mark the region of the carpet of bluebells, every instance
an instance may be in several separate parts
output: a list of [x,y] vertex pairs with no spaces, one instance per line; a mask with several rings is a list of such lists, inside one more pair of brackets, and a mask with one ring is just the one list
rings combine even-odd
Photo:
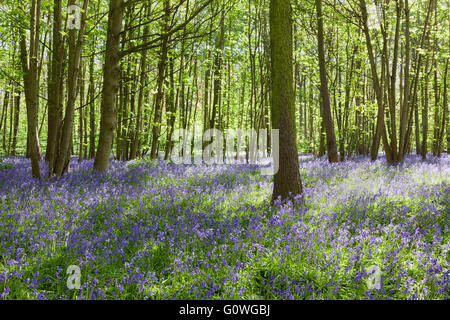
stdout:
[[[92,172],[92,161],[72,161],[70,173],[56,181],[32,179],[29,160],[22,158],[5,158],[0,166],[0,299],[449,299],[450,251],[450,156],[445,154],[440,158],[429,157],[426,162],[410,155],[401,165],[389,166],[382,156],[375,162],[363,157],[336,164],[305,155],[299,158],[304,190],[304,204],[299,201],[270,204],[272,177],[262,176],[257,165],[189,166],[146,161],[114,162],[107,173]],[[81,289],[68,290],[66,270],[72,264],[81,268]],[[370,287],[367,282],[370,266],[378,266],[382,275],[380,289]],[[46,174],[45,163],[41,163],[42,175]]]

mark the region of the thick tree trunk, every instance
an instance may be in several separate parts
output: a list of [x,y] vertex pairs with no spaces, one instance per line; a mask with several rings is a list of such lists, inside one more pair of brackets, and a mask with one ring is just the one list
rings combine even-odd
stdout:
[[21,58],[21,62],[24,80],[24,84],[27,112],[27,143],[30,154],[31,161],[32,177],[40,179],[41,175],[40,174],[39,161],[41,157],[40,150],[38,132],[38,110],[39,98],[38,75],[38,67],[37,58],[39,50],[40,10],[40,0],[33,0],[31,7],[30,36],[30,49],[28,54],[26,44],[26,38],[25,34],[21,34],[20,44]]
[[272,202],[280,197],[283,199],[302,194],[303,190],[299,172],[299,165],[296,138],[295,110],[293,88],[293,67],[292,63],[293,59],[292,38],[292,11],[289,0],[270,0],[270,28],[271,50],[271,76],[272,96],[271,117],[273,129],[279,129],[279,170],[275,175]]
[[105,171],[109,166],[109,159],[111,152],[116,122],[116,95],[120,73],[120,68],[119,64],[120,54],[119,49],[123,15],[123,0],[110,0],[109,11],[105,62],[104,67],[101,109],[100,130],[99,141],[94,163],[94,169],[98,171]]
[[53,172],[55,159],[58,127],[59,127],[58,120],[58,110],[60,106],[60,100],[62,95],[60,83],[62,80],[62,76],[64,48],[63,38],[61,33],[62,21],[62,0],[54,0],[53,11],[53,40],[52,44],[53,50],[51,65],[51,69],[49,73],[48,88],[48,127],[46,153],[46,161],[48,162],[49,174],[50,176]]

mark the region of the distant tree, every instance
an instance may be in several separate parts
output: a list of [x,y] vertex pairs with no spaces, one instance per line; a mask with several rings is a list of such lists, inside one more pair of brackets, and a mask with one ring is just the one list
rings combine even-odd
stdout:
[[151,153],[150,155],[152,159],[156,159],[158,154],[159,139],[161,128],[161,123],[163,107],[163,97],[164,93],[163,89],[167,64],[168,50],[169,36],[168,34],[170,21],[171,7],[170,0],[164,0],[164,14],[162,28],[161,33],[163,36],[159,57],[158,68],[157,87],[157,91],[155,105],[155,110],[153,123],[152,136]]
[[320,90],[322,102],[322,108],[323,124],[325,128],[327,144],[328,158],[331,163],[339,161],[338,157],[334,127],[331,111],[326,69],[325,56],[324,44],[323,25],[322,2],[321,0],[315,0],[316,8],[318,28],[317,36],[318,40],[319,65],[320,71],[320,79],[321,83]]

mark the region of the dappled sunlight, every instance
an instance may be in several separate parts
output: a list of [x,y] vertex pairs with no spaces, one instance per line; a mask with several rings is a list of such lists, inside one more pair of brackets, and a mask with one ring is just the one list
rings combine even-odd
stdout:
[[[310,158],[300,162],[301,175],[305,185],[305,207],[289,203],[270,205],[272,178],[261,176],[257,166],[188,166],[142,161],[132,163],[114,162],[108,172],[101,174],[91,172],[89,161],[71,165],[71,172],[55,182],[30,178],[28,161],[20,158],[5,159],[14,167],[0,171],[1,212],[0,219],[0,292],[10,292],[4,297],[15,298],[27,296],[41,299],[186,298],[304,299],[379,298],[448,298],[449,272],[449,156],[423,162],[412,155],[402,166],[388,166],[379,160],[372,162],[367,159],[330,164],[323,159]],[[82,273],[82,287],[74,293],[65,288],[63,272],[71,263],[80,266]],[[378,265],[383,275],[383,287],[379,290],[366,288],[367,267]]]

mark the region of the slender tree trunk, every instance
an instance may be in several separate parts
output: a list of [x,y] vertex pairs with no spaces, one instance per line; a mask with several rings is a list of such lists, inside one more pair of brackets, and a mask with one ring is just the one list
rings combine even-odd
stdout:
[[[396,112],[395,108],[396,104],[396,83],[397,77],[398,59],[399,45],[400,31],[400,27],[402,7],[402,1],[396,1],[396,20],[394,40],[394,50],[392,62],[392,68],[390,81],[389,98],[389,105],[391,130],[391,144],[392,154],[394,161],[399,161],[398,150],[398,144],[396,120]],[[389,70],[389,65],[387,62],[386,70]]]
[[[7,149],[6,138],[8,135],[7,127],[8,123],[8,113],[10,114],[12,113],[7,111],[11,108],[10,107],[11,103],[10,102],[11,97],[8,91],[8,98],[7,98],[5,106],[6,106],[4,116],[4,121],[3,125],[4,131],[3,129],[2,145],[3,149],[7,155]],[[11,127],[10,130],[11,132]]]
[[7,112],[9,104],[10,98],[10,91],[6,90],[4,96],[3,102],[3,106],[0,119],[0,133],[2,129],[4,130],[3,135],[4,138],[6,135],[6,126]]
[[403,161],[406,150],[406,146],[407,140],[406,133],[408,120],[409,108],[409,94],[410,88],[409,83],[410,51],[410,36],[409,13],[409,7],[408,0],[405,0],[405,9],[404,7],[405,15],[405,51],[404,74],[403,97],[402,102],[400,108],[400,132],[398,160]]
[[439,143],[440,131],[440,104],[439,93],[438,74],[438,70],[437,53],[439,49],[438,46],[438,41],[437,36],[438,30],[437,1],[435,7],[434,39],[433,55],[434,83],[434,119],[433,142],[433,146],[432,148],[434,157],[441,153],[438,149],[440,147]]
[[14,125],[11,149],[10,150],[10,155],[15,156],[16,154],[17,138],[19,126],[20,106],[20,101],[21,91],[16,91],[14,97]]
[[[422,54],[416,54],[415,65],[416,74],[412,82],[411,91],[412,95],[408,93],[408,99],[405,99],[404,104],[410,105],[410,111],[409,120],[406,120],[408,124],[407,125],[406,133],[404,137],[403,145],[406,147],[409,142],[412,129],[413,111],[418,120],[418,115],[416,114],[418,97],[417,99],[418,91],[418,86],[422,62]],[[433,0],[429,0],[428,5],[427,11],[422,34],[419,47],[422,48],[425,46],[428,46],[429,30],[429,18],[432,11],[433,5]],[[409,15],[408,0],[405,0],[405,7],[406,39],[406,48],[407,60],[409,63]],[[409,90],[410,86],[409,83],[406,89],[405,85],[405,94],[407,89]],[[418,137],[420,133],[416,132],[416,136]],[[418,144],[420,150],[420,143],[416,141]],[[406,82],[406,76],[405,74],[405,84]],[[419,154],[422,152],[416,152]],[[409,75],[409,68],[408,73]]]
[[[144,98],[144,93],[147,82],[147,50],[143,50],[141,54],[140,66],[139,85],[139,90],[137,106],[137,116],[135,122],[135,128],[136,128],[132,142],[130,153],[130,159],[134,159],[137,155],[139,150],[140,142],[140,138],[142,127],[142,117]],[[149,25],[145,25],[143,33],[143,39],[144,43],[148,41]],[[150,7],[151,6],[147,5],[145,15],[148,16],[150,11]]]
[[[83,46],[84,37],[89,0],[84,0],[81,19],[80,30],[73,29],[69,31],[69,53],[68,70],[67,93],[67,97],[65,113],[62,130],[59,153],[56,159],[55,166],[55,173],[57,176],[61,176],[71,156],[71,148],[70,148],[72,137],[76,99],[78,90],[78,79],[80,71],[81,58]],[[70,4],[75,4],[75,0],[71,0]]]
[[[95,144],[96,126],[95,121],[96,123],[95,116],[96,116],[95,109],[95,91],[94,70],[94,66],[95,56],[92,54],[90,62],[89,71],[89,87],[88,91],[89,101],[89,159],[93,159],[95,156]],[[93,43],[93,52],[95,49],[95,37]]]
[[[224,34],[225,30],[224,26],[225,12],[224,14],[225,9],[222,7],[222,11],[220,23],[220,32],[216,35],[215,48],[216,49],[214,61],[214,73],[213,71],[214,87],[213,102],[209,128],[216,128],[216,114],[218,109],[222,86],[222,75],[221,77],[223,60],[222,57],[222,52],[224,48]],[[250,104],[250,111],[252,107]]]
[[449,114],[448,108],[447,91],[447,78],[448,72],[449,58],[447,58],[446,63],[445,72],[444,70],[443,92],[443,106],[442,123],[440,131],[438,154],[439,158],[443,149],[442,142],[443,144],[444,131],[448,132],[447,133],[447,153],[450,153],[450,129],[448,116]]
[[172,148],[172,136],[174,132],[174,129],[176,117],[176,110],[177,108],[175,103],[174,76],[174,62],[172,57],[169,63],[169,78],[170,76],[169,85],[169,91],[167,99],[167,108],[168,112],[167,123],[167,132],[166,143],[165,147],[164,158],[166,161],[169,159]]
[[419,114],[419,109],[417,104],[415,104],[414,106],[413,104],[414,110],[414,118],[415,134],[415,138],[416,154],[419,155],[423,152],[421,150],[422,146],[420,140],[420,133]]
[[377,159],[380,141],[382,137],[387,160],[388,162],[392,162],[392,153],[388,144],[387,139],[385,127],[384,116],[384,110],[383,93],[379,78],[377,72],[377,70],[370,33],[368,25],[368,16],[366,4],[365,0],[360,0],[360,4],[362,16],[363,30],[365,35],[368,54],[371,68],[373,85],[378,106],[377,115],[376,129],[374,134],[373,139],[371,150],[371,156],[372,160]]
[[423,160],[425,160],[427,155],[428,145],[428,90],[428,83],[429,79],[428,72],[428,57],[427,60],[425,67],[425,81],[423,84],[424,87],[423,92],[424,96],[423,97],[424,104],[423,102],[422,119],[422,136],[421,155]]
[[78,79],[79,83],[78,85],[79,89],[80,99],[79,98],[80,103],[79,114],[79,128],[78,126],[79,132],[78,136],[79,140],[79,148],[78,161],[81,162],[85,157],[84,151],[85,129],[84,124],[85,126],[85,109],[84,105],[85,87],[85,80],[84,82],[85,74],[85,69],[83,65],[82,70],[82,76]]
[[151,153],[150,155],[151,159],[156,159],[158,152],[159,139],[161,128],[161,124],[163,105],[163,86],[165,78],[165,74],[167,61],[168,51],[168,44],[169,36],[166,34],[169,32],[170,8],[170,0],[164,0],[164,23],[162,29],[163,37],[161,47],[160,55],[160,59],[158,65],[158,69],[157,92],[156,97],[155,112],[153,124],[152,137]]
[[323,27],[322,0],[315,0],[317,16],[318,30],[318,43],[319,59],[320,75],[321,85],[320,89],[323,109],[323,117],[325,129],[326,131],[328,158],[331,163],[339,161],[338,157],[334,127],[331,111],[327,77],[326,70],[325,57]]

